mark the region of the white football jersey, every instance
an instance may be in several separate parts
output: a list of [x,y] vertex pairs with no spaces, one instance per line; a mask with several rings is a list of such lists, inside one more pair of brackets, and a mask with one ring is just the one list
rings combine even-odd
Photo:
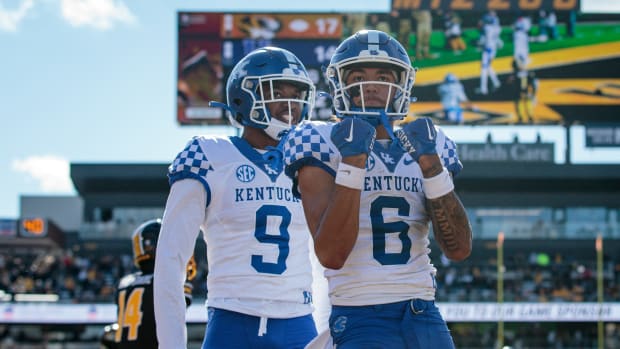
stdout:
[[464,102],[468,100],[466,94],[465,94],[463,85],[458,81],[453,82],[446,82],[441,84],[438,88],[438,92],[443,109],[455,108],[459,108],[461,102]]
[[525,66],[529,63],[529,38],[528,33],[524,30],[515,30],[513,34],[514,54],[514,58],[519,61]]
[[[423,175],[417,162],[396,143],[384,146],[377,140],[367,162],[364,186],[361,195],[361,205],[359,219],[359,233],[354,247],[342,268],[338,270],[326,269],[325,274],[328,280],[330,300],[333,305],[345,305],[354,306],[389,303],[414,298],[433,300],[435,293],[435,269],[429,258],[429,226],[430,218],[426,211],[422,181]],[[332,142],[330,136],[334,124],[318,122],[309,122],[302,124],[290,133],[284,147],[284,155],[287,175],[295,178],[298,169],[304,165],[319,166],[334,176],[342,157],[337,148]],[[455,143],[449,139],[438,128],[437,151],[445,167],[455,175],[463,167],[457,157]]]
[[306,315],[312,313],[312,273],[309,244],[310,235],[300,201],[292,195],[292,182],[280,169],[272,168],[259,152],[240,137],[194,137],[177,157],[169,169],[170,184],[188,178],[196,179],[203,184],[207,194],[207,201],[205,219],[201,226],[206,241],[209,272],[207,277],[208,305],[257,316],[276,318],[286,318]]
[[493,52],[493,56],[495,56],[495,53],[503,44],[500,37],[502,28],[497,24],[485,24],[482,29],[481,43],[485,51]]

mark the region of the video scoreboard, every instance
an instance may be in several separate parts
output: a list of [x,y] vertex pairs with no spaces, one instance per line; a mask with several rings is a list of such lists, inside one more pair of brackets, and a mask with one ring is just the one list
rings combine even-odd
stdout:
[[[274,46],[286,49],[296,54],[305,65],[318,90],[327,91],[328,86],[323,76],[322,68],[328,64],[331,57],[342,37],[343,27],[342,14],[284,13],[273,14],[255,13],[215,13],[183,12],[178,14],[178,29],[177,110],[177,120],[181,125],[204,124],[216,125],[228,123],[222,109],[209,107],[209,101],[226,102],[225,85],[229,74],[237,62],[254,49],[267,46]],[[313,119],[328,119],[331,115],[331,104],[319,99],[313,114]]]
[[4,238],[8,238],[12,239],[17,238],[44,238],[48,237],[48,221],[46,218],[38,217],[25,217],[27,218],[15,219],[0,219],[0,239]]
[[[482,1],[460,0],[392,0],[392,12],[376,13],[263,13],[178,12],[177,120],[180,125],[227,125],[228,121],[222,109],[208,107],[210,101],[226,102],[225,86],[229,74],[237,62],[254,49],[270,45],[287,49],[297,55],[306,67],[318,91],[330,92],[323,73],[340,41],[362,28],[384,30],[399,40],[410,56],[413,66],[418,69],[412,94],[415,98],[405,122],[421,117],[431,117],[437,124],[450,125],[570,125],[574,123],[589,126],[587,146],[617,147],[617,117],[620,104],[620,70],[608,69],[620,62],[620,15],[605,17],[605,21],[583,19],[574,12],[580,7],[578,0],[488,0]],[[498,83],[487,93],[481,88],[488,73],[482,74],[482,58],[480,24],[483,16],[495,14],[500,25],[502,43],[490,65],[498,76]],[[455,75],[462,85],[469,103],[461,103],[462,118],[458,120],[448,118],[438,90],[448,74]],[[431,11],[433,32],[429,44],[430,55],[418,55],[415,12],[420,10]],[[523,71],[517,71],[515,63],[515,25],[518,21],[531,23],[527,37],[527,64]],[[316,120],[329,120],[332,116],[331,100],[318,93],[312,118]],[[447,44],[446,27],[460,22],[462,47],[457,49]],[[553,30],[547,28],[551,22],[545,11],[554,11]]]

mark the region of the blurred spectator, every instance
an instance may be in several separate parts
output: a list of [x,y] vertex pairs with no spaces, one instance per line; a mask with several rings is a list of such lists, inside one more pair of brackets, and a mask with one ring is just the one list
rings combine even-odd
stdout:
[[417,59],[423,59],[434,58],[435,56],[430,54],[430,40],[432,32],[432,16],[430,10],[417,10],[413,12],[413,17],[416,21],[416,51],[415,55]]
[[221,66],[221,58],[219,53],[209,53],[205,50],[201,49],[191,55],[184,60],[181,65],[179,75],[179,80],[177,88],[177,102],[179,107],[202,106],[206,106],[210,100],[218,99],[221,92],[221,82],[223,74]]
[[[596,302],[597,298],[596,285],[596,278],[593,272],[596,266],[596,260],[582,260],[578,262],[574,256],[565,256],[566,260],[557,257],[547,263],[540,263],[540,257],[546,255],[544,252],[532,252],[527,258],[522,255],[510,255],[505,260],[504,285],[504,301],[509,302]],[[496,260],[457,263],[446,266],[438,262],[434,263],[437,270],[437,300],[441,302],[493,302],[497,300],[496,288],[497,270]],[[619,301],[618,286],[620,279],[620,268],[616,267],[617,261],[605,265],[604,276],[604,296],[606,302]]]
[[452,50],[454,54],[460,55],[467,47],[462,37],[461,23],[461,19],[456,13],[452,11],[447,11],[444,16],[444,31],[446,39],[447,47],[448,49]]
[[370,29],[374,29],[386,32],[386,33],[390,33],[390,26],[387,14],[383,14],[373,13],[368,16],[368,23],[367,27]]
[[[116,285],[124,275],[128,274],[134,269],[132,257],[128,254],[121,254],[111,251],[107,254],[95,254],[75,255],[71,250],[63,251],[54,251],[31,253],[22,252],[16,253],[0,252],[0,289],[10,294],[22,293],[41,294],[55,294],[59,296],[59,303],[114,303],[114,291]],[[206,266],[199,266],[198,275],[193,282],[195,294],[203,298],[206,293]]]
[[575,31],[577,16],[577,14],[575,10],[570,10],[572,11],[569,11],[567,23],[566,28],[566,34],[570,37],[574,37],[575,35]]
[[391,11],[390,16],[391,32],[394,33],[397,39],[404,47],[408,52],[411,48],[410,37],[412,29],[411,16],[411,11],[404,10],[400,9],[395,9]]
[[540,10],[539,15],[539,31],[537,41],[541,42],[545,42],[550,39],[555,41],[558,37],[557,24],[557,18],[555,12],[551,11],[547,12],[544,10]]
[[607,323],[605,326],[605,349],[620,348],[620,328],[617,324],[611,323]]
[[342,34],[345,38],[360,30],[365,28],[366,24],[366,13],[349,13],[343,17],[343,30]]

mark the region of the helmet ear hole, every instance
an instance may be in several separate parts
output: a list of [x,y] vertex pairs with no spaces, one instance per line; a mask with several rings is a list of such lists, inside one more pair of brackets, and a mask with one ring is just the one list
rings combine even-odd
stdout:
[[[235,110],[239,110],[243,103],[243,100],[240,98],[233,98],[232,101],[232,105],[236,106]],[[243,124],[243,114],[240,112],[236,112],[233,116],[235,121],[240,124]]]

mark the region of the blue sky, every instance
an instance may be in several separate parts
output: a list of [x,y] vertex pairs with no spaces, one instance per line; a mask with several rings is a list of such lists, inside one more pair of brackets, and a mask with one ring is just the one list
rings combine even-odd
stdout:
[[[391,0],[325,0],[303,1],[277,0],[199,0],[0,0],[0,192],[0,218],[18,218],[20,195],[74,195],[75,191],[69,176],[69,163],[169,163],[192,135],[217,132],[231,134],[235,131],[227,127],[181,127],[175,120],[176,11],[183,10],[224,11],[387,11]],[[608,8],[613,0],[582,0],[582,8],[589,6],[592,11]]]
[[161,0],[0,0],[0,202],[0,218],[18,218],[20,195],[74,195],[75,191],[69,176],[69,163],[169,163],[192,135],[216,132],[233,134],[235,130],[225,127],[180,127],[175,120],[176,11],[183,10],[228,11],[307,11],[387,10],[390,0],[368,1],[349,0],[339,1],[319,0],[309,1],[255,0],[197,1]]

